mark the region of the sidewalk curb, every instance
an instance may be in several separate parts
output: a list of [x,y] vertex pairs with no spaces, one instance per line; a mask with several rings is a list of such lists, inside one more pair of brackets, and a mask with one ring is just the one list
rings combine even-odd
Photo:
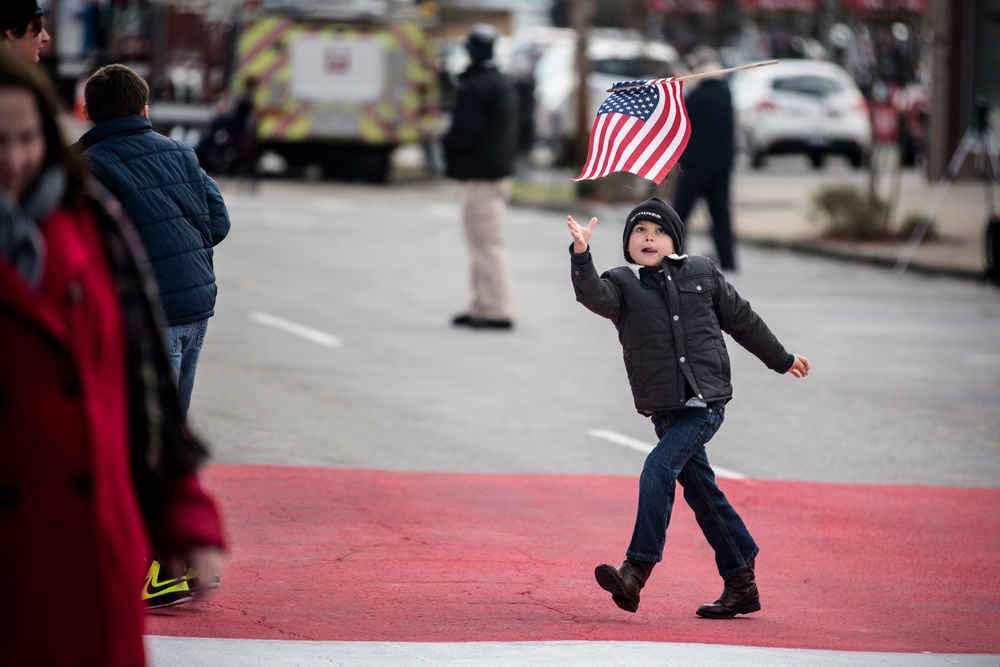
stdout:
[[[781,249],[796,252],[801,254],[818,256],[845,262],[862,264],[885,269],[894,270],[897,262],[895,258],[860,255],[836,248],[825,246],[820,242],[800,241],[784,241],[776,239],[737,237],[738,242],[744,244],[766,249]],[[985,269],[979,272],[958,268],[937,266],[911,261],[905,272],[930,276],[945,277],[972,281],[988,286],[993,285],[986,276]]]

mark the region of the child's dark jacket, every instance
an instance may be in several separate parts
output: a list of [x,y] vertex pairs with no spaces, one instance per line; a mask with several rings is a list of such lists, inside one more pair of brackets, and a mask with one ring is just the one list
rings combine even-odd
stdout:
[[728,402],[732,397],[731,366],[722,331],[727,333],[770,368],[781,373],[786,372],[794,360],[751,307],[726,281],[710,259],[699,256],[663,260],[661,273],[657,268],[641,268],[638,278],[630,267],[618,267],[598,276],[588,251],[572,258],[572,277],[577,300],[595,313],[611,320],[617,328],[636,408],[640,413],[649,414],[682,409],[689,398],[696,397],[706,402]]

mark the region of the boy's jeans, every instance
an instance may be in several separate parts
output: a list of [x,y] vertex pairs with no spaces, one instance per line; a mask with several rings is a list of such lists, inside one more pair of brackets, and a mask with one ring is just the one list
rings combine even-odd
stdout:
[[208,319],[206,319],[179,325],[166,327],[163,332],[165,350],[170,363],[173,376],[176,381],[182,414],[186,418],[193,390],[196,369],[199,357],[207,330]]
[[724,420],[724,403],[713,403],[704,408],[687,408],[652,418],[659,442],[646,459],[640,478],[637,516],[632,539],[626,554],[627,559],[658,563],[662,558],[666,531],[670,519],[677,481],[683,486],[685,500],[693,510],[706,539],[715,551],[717,568],[724,579],[745,570],[759,550],[741,519],[718,487],[707,457],[705,445],[715,434]]

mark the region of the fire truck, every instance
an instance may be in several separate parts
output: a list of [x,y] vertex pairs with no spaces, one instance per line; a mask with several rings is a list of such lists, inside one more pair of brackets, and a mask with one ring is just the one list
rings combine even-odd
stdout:
[[259,150],[278,153],[291,167],[319,165],[327,176],[383,183],[388,177],[392,151],[401,144],[430,142],[439,130],[438,87],[435,47],[428,38],[426,22],[417,5],[397,6],[375,0],[283,0],[251,0],[240,9],[236,23],[238,31],[230,88],[236,96],[251,90]]

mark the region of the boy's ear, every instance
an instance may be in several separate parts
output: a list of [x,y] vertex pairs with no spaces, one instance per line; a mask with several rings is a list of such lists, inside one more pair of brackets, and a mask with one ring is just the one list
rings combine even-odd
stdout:
[[141,110],[139,115],[143,116],[143,117],[147,118],[149,117],[148,110],[148,104],[144,106],[142,110]]
[[89,114],[89,112],[86,104],[84,103],[82,106],[82,113],[86,121],[93,123],[93,122]]

